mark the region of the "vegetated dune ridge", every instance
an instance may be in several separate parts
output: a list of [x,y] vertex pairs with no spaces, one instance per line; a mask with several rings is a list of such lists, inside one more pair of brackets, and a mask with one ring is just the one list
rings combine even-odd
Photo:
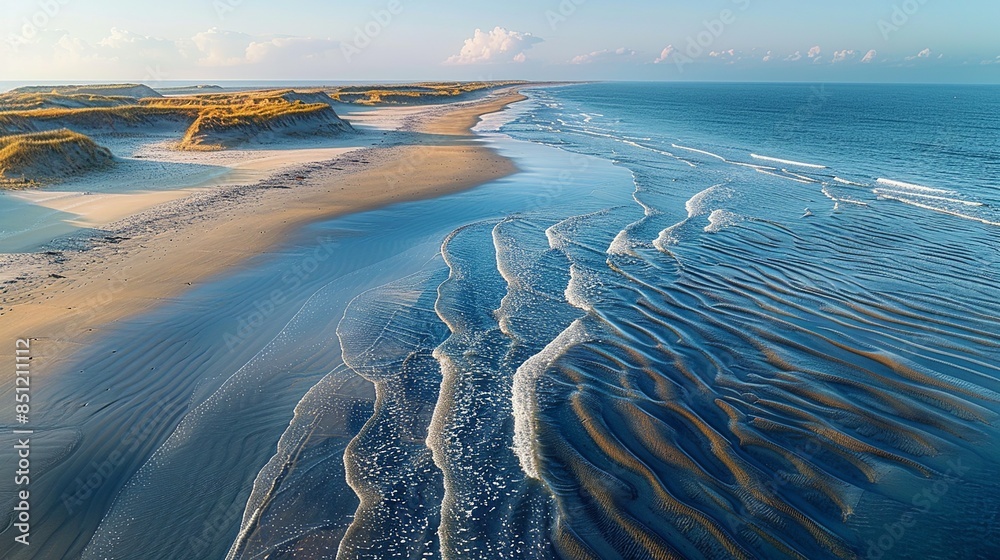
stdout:
[[[0,95],[0,135],[18,134],[49,131],[67,128],[86,134],[101,133],[115,133],[126,127],[150,126],[154,120],[167,116],[154,111],[144,111],[140,104],[143,99],[153,100],[162,99],[161,95],[148,86],[136,84],[69,86],[35,86],[18,88]],[[189,125],[195,116],[174,115],[177,127],[183,127],[184,120]]]
[[163,97],[157,91],[150,87],[142,84],[100,84],[98,85],[36,86],[29,86],[13,89],[8,93],[13,94],[42,94],[47,93],[63,95],[93,95],[126,97],[137,99],[156,97]]
[[[103,166],[111,161],[109,152],[96,144],[103,138],[124,136],[133,137],[153,134],[177,138],[176,148],[183,150],[221,150],[249,144],[263,145],[289,138],[337,137],[354,129],[338,116],[332,106],[335,101],[323,92],[303,93],[290,90],[164,98],[148,87],[129,85],[81,90],[73,88],[24,88],[0,95],[0,140],[17,147],[18,159],[5,166],[4,179],[16,178],[19,186],[48,183]],[[140,95],[151,93],[156,96],[139,98],[127,96],[121,93]],[[61,147],[56,139],[74,141]],[[76,151],[59,151],[72,145]],[[83,135],[94,136],[96,142]]]
[[12,188],[33,186],[38,180],[55,180],[78,174],[108,167],[114,163],[114,158],[111,152],[84,135],[65,129],[59,130],[0,137],[0,187]]
[[96,84],[98,85],[68,86],[26,86],[13,89],[1,96],[15,98],[23,96],[45,96],[78,97],[82,98],[91,96],[100,97],[114,97],[124,99],[144,99],[150,97],[163,97],[158,91],[144,84]]
[[[370,105],[387,104],[428,104],[450,102],[484,95],[497,88],[525,83],[508,82],[430,83],[230,92],[220,92],[218,87],[205,86],[194,89],[211,93],[166,97],[146,85],[132,84],[22,87],[0,95],[0,138],[63,131],[53,136],[36,136],[30,155],[21,152],[20,158],[3,177],[18,179],[1,186],[35,186],[50,183],[107,165],[112,161],[98,144],[112,138],[154,135],[178,138],[174,148],[189,151],[223,150],[246,146],[260,146],[295,138],[334,138],[353,131],[352,126],[337,115],[334,106],[339,103]],[[77,151],[59,151],[55,138],[69,139],[68,131],[93,138],[74,136],[72,142],[61,147]]]
[[339,102],[366,105],[393,104],[422,104],[451,102],[480,93],[484,93],[496,88],[523,85],[527,83],[523,81],[503,81],[499,82],[471,82],[465,83],[457,82],[437,83],[433,82],[396,85],[374,85],[338,87],[327,90],[332,98]]
[[453,101],[486,93],[499,87],[517,85],[524,82],[473,82],[469,83],[429,83],[385,86],[381,85],[200,94],[166,98],[147,86],[134,84],[92,86],[25,87],[0,95],[0,134],[19,134],[67,128],[88,135],[140,133],[155,128],[161,131],[175,131],[180,136],[179,149],[226,149],[245,143],[265,142],[286,137],[338,135],[351,130],[350,125],[340,119],[333,108],[336,103],[371,105],[384,104],[421,104]]
[[[298,92],[325,93],[338,103],[366,105],[402,105],[443,103],[463,100],[479,96],[501,87],[514,87],[529,83],[524,81],[482,81],[478,82],[426,82],[407,84],[382,85],[377,84],[296,88]],[[188,96],[209,94],[232,93],[238,88],[228,88],[215,84],[204,84],[195,86],[162,88],[157,91],[166,96]]]
[[[61,92],[43,93],[11,93],[0,95],[0,132],[15,134],[67,128],[91,135],[125,133],[133,134],[167,127],[180,135],[178,148],[232,147],[241,143],[283,135],[302,136],[328,135],[335,136],[351,130],[351,126],[339,118],[331,105],[335,101],[324,93],[300,93],[289,90],[169,98],[151,97],[136,99],[95,95],[78,95],[68,97]],[[214,145],[209,140],[218,135],[223,140]]]
[[[336,136],[353,130],[350,124],[340,118],[332,107],[334,100],[324,93],[302,93],[289,90],[245,96],[242,103],[211,105],[202,110],[195,121],[188,129],[179,147],[183,149],[223,149],[254,142],[265,143],[278,137],[297,137]],[[222,102],[227,96],[203,96],[211,100],[218,99]]]

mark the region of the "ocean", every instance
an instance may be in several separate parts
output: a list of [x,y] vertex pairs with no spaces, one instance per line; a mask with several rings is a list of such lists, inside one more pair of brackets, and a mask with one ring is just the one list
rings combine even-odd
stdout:
[[[390,207],[312,225],[279,250],[124,325],[40,384],[46,425],[73,427],[38,435],[39,445],[66,451],[38,483],[38,554],[69,554],[90,558],[723,558],[994,558],[1000,553],[994,531],[1000,510],[1000,328],[1000,88],[982,86],[933,86],[598,83],[525,89],[530,99],[483,120],[480,140],[515,160],[522,173],[463,193]],[[101,473],[101,491],[74,495],[91,471]],[[277,285],[290,287],[280,301],[270,296]],[[102,460],[123,456],[104,474]]]

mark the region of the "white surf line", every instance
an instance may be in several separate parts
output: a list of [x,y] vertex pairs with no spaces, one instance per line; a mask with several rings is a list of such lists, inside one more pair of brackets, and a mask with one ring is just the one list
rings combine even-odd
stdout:
[[795,177],[811,183],[819,183],[822,182],[813,178],[789,171],[788,169],[781,169],[782,172]]
[[777,167],[756,165],[747,163],[730,161],[726,161],[729,163],[736,166],[746,167],[759,170],[769,170],[776,171]]
[[909,190],[934,193],[950,195],[960,195],[956,191],[941,189],[894,180],[888,179],[880,178],[876,180],[878,184]]
[[[736,166],[751,168],[759,171],[762,170],[778,170],[775,167],[763,166],[729,160],[722,156],[706,151],[676,144],[670,144],[674,148],[705,155]],[[682,161],[687,161],[682,158],[678,158]],[[696,166],[688,162],[692,167]]]
[[758,160],[767,161],[784,164],[816,169],[827,169],[827,166],[819,165],[775,158],[751,153],[751,157]]
[[[772,173],[768,171],[777,171],[778,169],[774,167],[757,165],[729,160],[722,156],[707,151],[675,144],[670,144],[674,148],[684,150],[708,156],[732,165],[750,168],[760,172],[775,176],[787,178],[794,181],[804,183],[820,183],[820,181],[793,173],[785,169],[780,170],[794,177]],[[751,154],[752,157],[760,160],[817,169],[828,169],[824,166],[773,158]],[[682,158],[677,158],[684,162]]]
[[972,207],[981,207],[985,205],[984,203],[972,201],[969,201],[934,195],[920,193],[877,188],[872,191],[877,195],[890,195],[914,197],[930,200],[935,200],[954,203]]
[[833,194],[828,190],[827,185],[824,185],[821,190],[824,195],[831,200],[835,201],[835,209],[837,209],[837,205],[841,202],[863,206],[869,206],[868,202],[865,202],[848,198],[842,198],[838,197]]
[[718,159],[725,162],[729,162],[725,158],[717,154],[693,148],[683,146],[676,144],[670,144],[673,148],[685,150],[697,153]]
[[879,195],[884,198],[932,211],[957,217],[968,220],[975,221],[988,225],[995,226],[1000,226],[1000,222],[996,222],[950,210],[923,204],[914,200],[901,197],[886,195]]
[[757,172],[793,181],[804,184],[813,184],[815,181],[808,181],[796,178],[788,175],[784,175],[776,173],[771,172],[763,169],[756,169]]
[[853,182],[849,180],[844,179],[835,176],[832,181],[845,185],[863,187],[869,186],[869,185]]
[[693,163],[677,156],[676,154],[641,144],[626,136],[616,136],[612,134],[604,134],[585,129],[573,128],[567,127],[573,132],[593,136],[602,137],[640,149],[645,150],[675,159],[683,162],[691,167],[697,167]]
[[633,146],[633,147],[646,150],[663,155],[676,158],[677,156],[669,152],[646,146],[634,141],[624,139],[620,141],[627,145]]

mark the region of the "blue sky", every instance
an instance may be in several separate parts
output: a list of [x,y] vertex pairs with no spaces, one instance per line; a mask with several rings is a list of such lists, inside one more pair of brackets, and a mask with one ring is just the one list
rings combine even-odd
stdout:
[[783,0],[642,1],[568,0],[461,1],[457,0],[282,0],[171,0],[152,2],[109,0],[0,0],[0,80],[121,80],[136,81],[254,79],[298,80],[543,79],[581,79],[758,81],[880,81],[1000,83],[1000,3],[995,0],[840,0],[836,3]]

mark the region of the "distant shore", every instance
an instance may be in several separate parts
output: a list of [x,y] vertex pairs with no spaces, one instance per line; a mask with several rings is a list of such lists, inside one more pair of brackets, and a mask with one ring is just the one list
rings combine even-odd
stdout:
[[[412,116],[413,143],[360,149],[323,163],[290,168],[256,184],[210,189],[136,213],[104,228],[106,235],[89,250],[28,255],[4,264],[17,276],[0,290],[0,341],[30,337],[42,362],[35,371],[44,372],[109,325],[148,310],[283,243],[294,230],[308,223],[406,201],[431,198],[457,192],[516,173],[515,163],[474,141],[471,128],[484,116],[526,98],[512,89],[483,100],[438,106]],[[13,347],[0,349],[0,355],[11,354]]]

